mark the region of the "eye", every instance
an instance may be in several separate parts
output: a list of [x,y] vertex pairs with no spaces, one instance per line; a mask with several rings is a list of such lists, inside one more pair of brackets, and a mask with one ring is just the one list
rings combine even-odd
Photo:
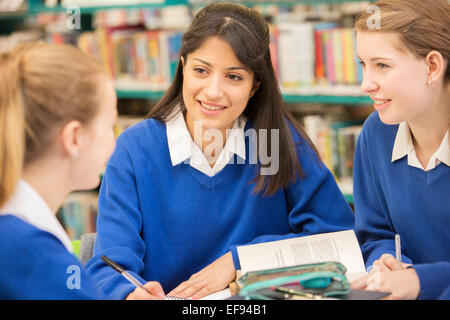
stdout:
[[237,81],[244,79],[240,76],[235,74],[230,74],[227,76],[230,80]]
[[388,68],[389,68],[389,66],[383,63],[377,63],[377,68],[380,70],[384,70]]
[[365,63],[362,61],[357,62],[360,64],[363,69],[365,67]]
[[201,67],[194,67],[193,69],[196,73],[201,74],[205,74],[207,73],[206,69],[205,69]]

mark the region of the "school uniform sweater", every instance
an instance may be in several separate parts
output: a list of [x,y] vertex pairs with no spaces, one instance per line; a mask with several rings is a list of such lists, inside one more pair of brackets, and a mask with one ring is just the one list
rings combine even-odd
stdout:
[[[94,249],[94,257],[88,262],[87,267],[105,294],[110,298],[123,299],[136,288],[101,261],[100,256],[104,253],[142,281],[159,281],[166,293],[221,256],[231,250],[235,267],[239,268],[236,246],[320,233],[345,230],[354,228],[354,215],[338,188],[332,175],[298,133],[293,131],[294,140],[298,143],[297,151],[305,177],[267,198],[253,192],[255,185],[252,181],[258,172],[257,165],[249,163],[248,139],[246,145],[246,159],[244,165],[235,155],[221,171],[211,177],[197,170],[184,161],[172,167],[169,151],[165,124],[153,119],[147,119],[124,131],[118,138],[115,151],[107,164],[100,191],[97,226],[98,234]],[[248,122],[245,129],[251,128]]]
[[392,162],[393,147],[399,125],[386,125],[380,121],[378,113],[374,111],[365,122],[357,144],[354,167],[354,194],[356,233],[368,268],[373,262],[386,252],[395,256],[394,236],[397,232],[401,237],[403,262],[412,263],[419,277],[421,289],[419,298],[428,299],[438,299],[450,282],[450,252],[449,248],[450,238],[450,167],[442,161],[434,169],[427,171],[408,165],[408,160],[406,156]]
[[46,300],[105,299],[76,257],[70,253],[59,239],[49,232],[42,230],[15,216],[1,214],[0,220],[0,299],[5,300]]

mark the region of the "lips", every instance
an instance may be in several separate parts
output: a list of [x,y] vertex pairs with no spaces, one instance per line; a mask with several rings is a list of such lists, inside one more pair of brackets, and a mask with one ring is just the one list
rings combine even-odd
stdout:
[[204,114],[208,116],[215,116],[219,114],[228,107],[219,104],[208,102],[198,100],[198,101],[200,108],[200,109],[203,113]]
[[380,105],[388,102],[392,100],[389,99],[373,99],[375,104],[378,105]]
[[372,99],[374,102],[374,108],[378,111],[380,111],[387,107],[390,104],[392,100],[390,99],[378,99],[372,98]]
[[203,108],[208,109],[206,110],[216,111],[225,109],[227,107],[218,104],[207,102],[199,101],[199,102]]

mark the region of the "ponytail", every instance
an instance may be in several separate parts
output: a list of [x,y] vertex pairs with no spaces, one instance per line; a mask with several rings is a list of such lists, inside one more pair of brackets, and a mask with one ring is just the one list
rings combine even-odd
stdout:
[[25,146],[25,133],[24,108],[21,90],[20,67],[20,59],[16,56],[17,52],[6,53],[0,54],[0,94],[0,208],[4,205],[15,190],[17,183],[21,175],[23,163]]

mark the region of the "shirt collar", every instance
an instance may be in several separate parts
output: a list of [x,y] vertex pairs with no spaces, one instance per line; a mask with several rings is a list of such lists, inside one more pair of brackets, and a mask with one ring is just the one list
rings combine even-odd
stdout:
[[169,121],[166,122],[166,128],[168,143],[169,151],[171,160],[173,167],[184,161],[192,157],[194,153],[194,143],[187,128],[184,118],[183,114],[180,110],[176,110],[176,114],[171,116]]
[[[422,167],[417,158],[412,140],[410,129],[407,121],[400,123],[398,129],[394,143],[392,154],[391,162],[393,162],[404,157],[404,156],[408,156],[408,164],[414,166]],[[445,163],[448,166],[450,166],[450,152],[449,135],[448,130],[437,151],[433,155],[430,159],[429,163],[427,166],[426,170],[432,170],[435,166],[441,162]]]
[[58,238],[63,244],[69,252],[73,252],[71,241],[56,217],[47,204],[32,186],[23,180],[20,179],[14,193],[7,203],[0,210],[0,214],[11,214],[29,223],[42,230],[49,232]]
[[[194,142],[187,128],[183,113],[177,110],[178,112],[166,122],[166,129],[170,156],[173,167],[174,166],[193,157],[194,160],[201,161],[197,158],[201,156],[198,152],[200,149]],[[229,130],[225,145],[218,159],[218,163],[222,155],[230,154],[235,154],[245,160],[246,156],[244,130],[246,122],[246,118],[242,116],[235,120],[231,129]]]
[[411,149],[414,149],[412,142],[409,126],[406,121],[399,124],[399,125],[394,143],[391,162],[395,161],[402,158],[408,154]]
[[436,152],[435,155],[437,160],[439,160],[444,163],[448,166],[450,166],[450,145],[449,136],[449,132],[447,129],[447,132],[443,139],[439,148]]

